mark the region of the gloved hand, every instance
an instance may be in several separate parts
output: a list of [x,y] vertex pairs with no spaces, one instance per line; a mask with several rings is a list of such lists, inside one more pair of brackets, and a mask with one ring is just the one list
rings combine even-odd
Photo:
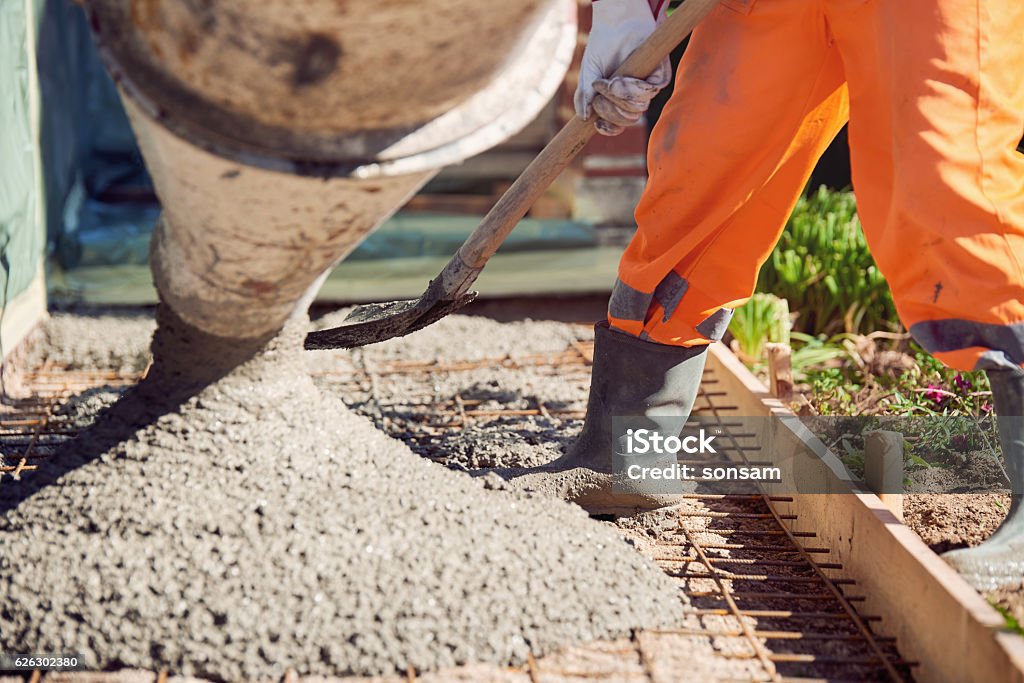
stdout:
[[667,1],[656,2],[658,17],[652,11],[652,4],[647,0],[595,0],[592,5],[593,17],[592,27],[582,61],[578,85],[574,97],[575,111],[581,118],[588,119],[595,113],[598,118],[596,126],[600,133],[611,136],[620,134],[625,127],[638,123],[655,95],[668,84],[671,78],[671,66],[668,58],[646,79],[622,77],[607,79],[645,39],[654,31],[658,21],[663,18]]

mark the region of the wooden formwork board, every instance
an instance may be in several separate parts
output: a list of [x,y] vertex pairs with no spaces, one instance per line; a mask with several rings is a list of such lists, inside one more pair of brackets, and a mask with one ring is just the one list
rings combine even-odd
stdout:
[[872,493],[864,491],[851,481],[838,460],[747,368],[721,344],[712,345],[707,367],[715,370],[721,386],[744,417],[773,417],[773,445],[786,454],[779,466],[792,471],[794,458],[800,460],[799,474],[813,493],[785,492],[793,501],[777,503],[779,513],[797,514],[796,531],[814,531],[849,575],[855,577],[866,596],[865,610],[881,615],[885,635],[894,636],[904,657],[921,662],[916,675],[919,680],[954,683],[1024,683],[1024,639],[1006,629],[1002,616],[904,524]]

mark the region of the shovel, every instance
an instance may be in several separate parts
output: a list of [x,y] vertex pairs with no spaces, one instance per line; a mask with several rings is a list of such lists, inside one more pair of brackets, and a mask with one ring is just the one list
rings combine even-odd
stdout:
[[[470,289],[488,261],[535,202],[596,132],[594,119],[586,121],[576,116],[566,124],[529,165],[489,212],[419,299],[367,304],[356,307],[338,327],[308,333],[304,345],[306,349],[352,348],[406,335],[429,325],[473,301],[478,294]],[[646,78],[661,62],[717,4],[719,0],[687,0],[657,27],[653,34],[626,59],[613,75]]]

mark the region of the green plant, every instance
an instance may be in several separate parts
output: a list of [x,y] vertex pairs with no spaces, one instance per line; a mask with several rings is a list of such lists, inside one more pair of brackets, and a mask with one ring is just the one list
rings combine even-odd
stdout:
[[[907,471],[961,461],[969,453],[989,453],[994,459],[998,452],[990,395],[984,373],[963,373],[948,369],[911,342],[907,347],[914,360],[909,368],[900,372],[872,374],[871,369],[845,361],[838,366],[812,366],[805,369],[804,376],[810,387],[811,404],[817,414],[824,416],[863,416],[858,432],[885,428],[907,436],[906,461]],[[845,461],[853,455],[844,442]],[[854,448],[862,447],[859,439],[850,438]]]
[[766,342],[790,343],[790,315],[787,301],[771,294],[755,293],[749,301],[735,310],[729,329],[737,343],[741,352],[749,361],[758,362],[763,359],[764,346]]
[[811,394],[815,400],[814,408],[819,415],[827,416],[848,415],[855,414],[855,396],[861,392],[861,386],[849,367],[829,367],[812,370],[806,373],[806,381],[810,384]]
[[851,473],[858,477],[864,477],[864,460],[863,449],[854,447],[848,438],[843,437],[841,441],[842,450],[839,454],[839,458]]
[[799,313],[795,325],[798,330],[813,335],[887,330],[897,328],[895,308],[887,285],[870,254],[856,214],[856,204],[852,192],[834,192],[823,187],[799,200],[778,243],[761,271],[757,289],[787,299],[791,308]]
[[1024,636],[1024,627],[1009,609],[995,601],[989,600],[990,604],[1002,615],[1005,625],[1012,632]]
[[[801,380],[808,384],[816,400],[815,407],[822,414],[844,414],[835,410],[838,406],[864,408],[865,401],[870,403],[870,413],[893,416],[966,416],[976,420],[989,416],[992,410],[991,395],[984,372],[961,372],[948,368],[911,341],[889,350],[906,360],[906,366],[889,372],[876,368],[865,367],[852,360],[856,354],[854,338],[848,335],[838,335],[827,340],[793,332],[793,339],[798,342],[808,340],[808,363],[801,363]],[[801,351],[794,351],[794,357],[801,356]]]
[[805,381],[808,369],[822,366],[845,356],[847,352],[845,348],[834,340],[827,339],[822,335],[816,337],[805,333],[792,331],[790,335],[793,348],[791,360],[795,381]]

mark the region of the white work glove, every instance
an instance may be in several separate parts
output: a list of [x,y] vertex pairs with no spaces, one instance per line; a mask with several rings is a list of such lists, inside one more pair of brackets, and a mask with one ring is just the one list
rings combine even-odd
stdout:
[[592,27],[582,61],[578,84],[574,97],[575,112],[584,120],[597,115],[596,129],[602,134],[612,136],[620,134],[625,128],[639,122],[654,96],[668,84],[671,78],[671,66],[668,58],[646,79],[622,77],[607,79],[645,39],[654,32],[657,24],[664,16],[664,8],[668,3],[662,2],[658,18],[654,16],[648,0],[594,0],[592,7]]

